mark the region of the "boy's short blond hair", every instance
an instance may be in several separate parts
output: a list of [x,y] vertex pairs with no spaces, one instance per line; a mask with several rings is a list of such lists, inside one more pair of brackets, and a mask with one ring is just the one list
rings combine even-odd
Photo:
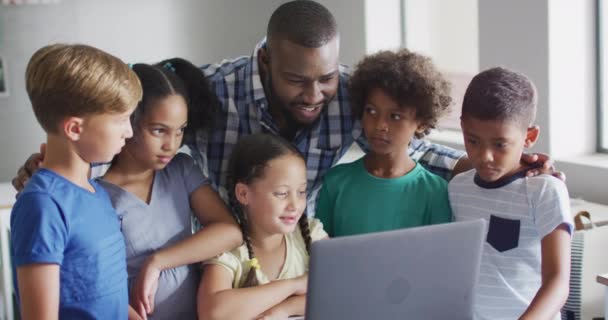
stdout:
[[28,64],[26,72],[26,87],[36,118],[47,133],[57,133],[62,119],[73,116],[80,117],[93,114],[110,113],[121,113],[136,105],[142,99],[142,89],[138,77],[126,64],[116,57],[94,47],[78,44],[74,45],[54,44],[42,48],[35,52]]

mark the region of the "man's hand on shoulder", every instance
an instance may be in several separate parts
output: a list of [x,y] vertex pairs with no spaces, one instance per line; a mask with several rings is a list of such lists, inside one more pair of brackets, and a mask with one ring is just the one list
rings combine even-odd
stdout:
[[17,192],[21,192],[35,171],[39,169],[43,161],[46,150],[46,143],[42,143],[40,146],[40,152],[32,154],[26,161],[23,166],[18,169],[17,176],[12,179],[12,184]]
[[565,182],[566,181],[566,177],[564,173],[556,170],[554,165],[554,161],[549,155],[541,153],[528,154],[524,153],[521,158],[522,162],[532,166],[532,168],[527,171],[526,175],[529,177],[537,176],[543,174],[548,174],[553,176]]

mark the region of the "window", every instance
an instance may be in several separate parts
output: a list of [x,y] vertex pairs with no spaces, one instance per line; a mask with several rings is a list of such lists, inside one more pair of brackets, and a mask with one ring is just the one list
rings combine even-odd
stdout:
[[404,32],[404,44],[408,49],[430,56],[452,85],[452,95],[453,101],[451,114],[441,119],[438,125],[439,130],[460,131],[460,124],[459,120],[463,97],[467,86],[472,78],[479,70],[478,25],[478,0],[449,1],[437,0],[403,0]]

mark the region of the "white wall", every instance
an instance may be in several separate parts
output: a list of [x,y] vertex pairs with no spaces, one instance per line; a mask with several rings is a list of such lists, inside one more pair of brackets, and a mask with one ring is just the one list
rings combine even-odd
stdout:
[[[128,62],[154,62],[164,58],[181,56],[197,64],[218,62],[224,59],[250,54],[256,42],[264,36],[270,14],[285,0],[204,0],[131,0],[127,1],[113,0],[62,0],[59,4],[19,6],[15,7],[0,6],[0,54],[5,60],[8,76],[9,97],[0,97],[0,181],[9,181],[15,174],[16,170],[44,139],[44,134],[35,119],[25,91],[24,72],[29,58],[37,48],[53,42],[81,42],[96,46],[113,54]],[[364,1],[326,0],[321,2],[335,14],[341,33],[342,62],[350,64],[356,62],[365,53],[364,20]]]
[[402,25],[402,21],[401,2],[404,0],[365,0],[365,20],[366,52],[371,54],[381,50],[394,49],[401,47],[404,41],[403,37],[404,31]]
[[328,8],[336,18],[340,35],[340,59],[343,64],[353,65],[363,57],[366,53],[365,18],[365,0],[315,0]]
[[477,72],[479,67],[478,36],[478,0],[460,0],[456,1],[434,0],[406,0],[404,8],[405,18],[405,46],[409,49],[431,56],[442,71],[453,73],[468,73],[473,74]]
[[7,65],[10,96],[0,100],[0,181],[8,181],[30,153],[38,149],[38,144],[43,141],[44,136],[35,119],[25,91],[24,72],[28,60],[35,50],[44,45],[54,42],[82,42],[96,46],[131,62],[152,62],[175,56],[182,56],[198,64],[218,61],[222,59],[250,53],[256,41],[264,36],[266,23],[270,13],[281,1],[276,0],[252,1],[202,1],[136,0],[126,1],[64,0],[58,4],[12,7],[0,6],[0,53]]
[[439,120],[438,129],[433,132],[431,138],[439,134],[443,135],[445,142],[461,142],[462,136],[452,134],[460,129],[460,112],[465,90],[473,76],[479,71],[479,55],[478,0],[460,0],[456,1],[434,0],[403,0],[405,4],[403,9],[405,30],[404,45],[410,50],[430,56],[452,85],[452,101],[451,112]]
[[552,156],[558,158],[577,156],[595,152],[597,144],[596,129],[596,73],[595,46],[594,1],[587,0],[583,1],[554,0],[549,2],[549,79],[550,129],[545,135],[551,135],[550,148]]

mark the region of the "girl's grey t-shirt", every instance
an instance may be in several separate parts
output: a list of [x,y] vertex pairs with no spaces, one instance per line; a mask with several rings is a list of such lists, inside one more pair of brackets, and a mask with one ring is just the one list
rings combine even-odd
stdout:
[[[149,205],[133,194],[115,185],[101,179],[97,180],[108,192],[121,222],[121,230],[125,238],[129,289],[131,291],[141,267],[147,258],[156,251],[172,245],[186,238],[191,235],[191,209],[189,200],[191,193],[201,186],[207,183],[200,170],[188,155],[179,153],[164,169],[155,172]],[[149,318],[157,320],[162,319],[196,319],[196,296],[200,275],[197,267],[193,265],[164,270],[160,275],[158,290],[156,294],[154,314]]]

